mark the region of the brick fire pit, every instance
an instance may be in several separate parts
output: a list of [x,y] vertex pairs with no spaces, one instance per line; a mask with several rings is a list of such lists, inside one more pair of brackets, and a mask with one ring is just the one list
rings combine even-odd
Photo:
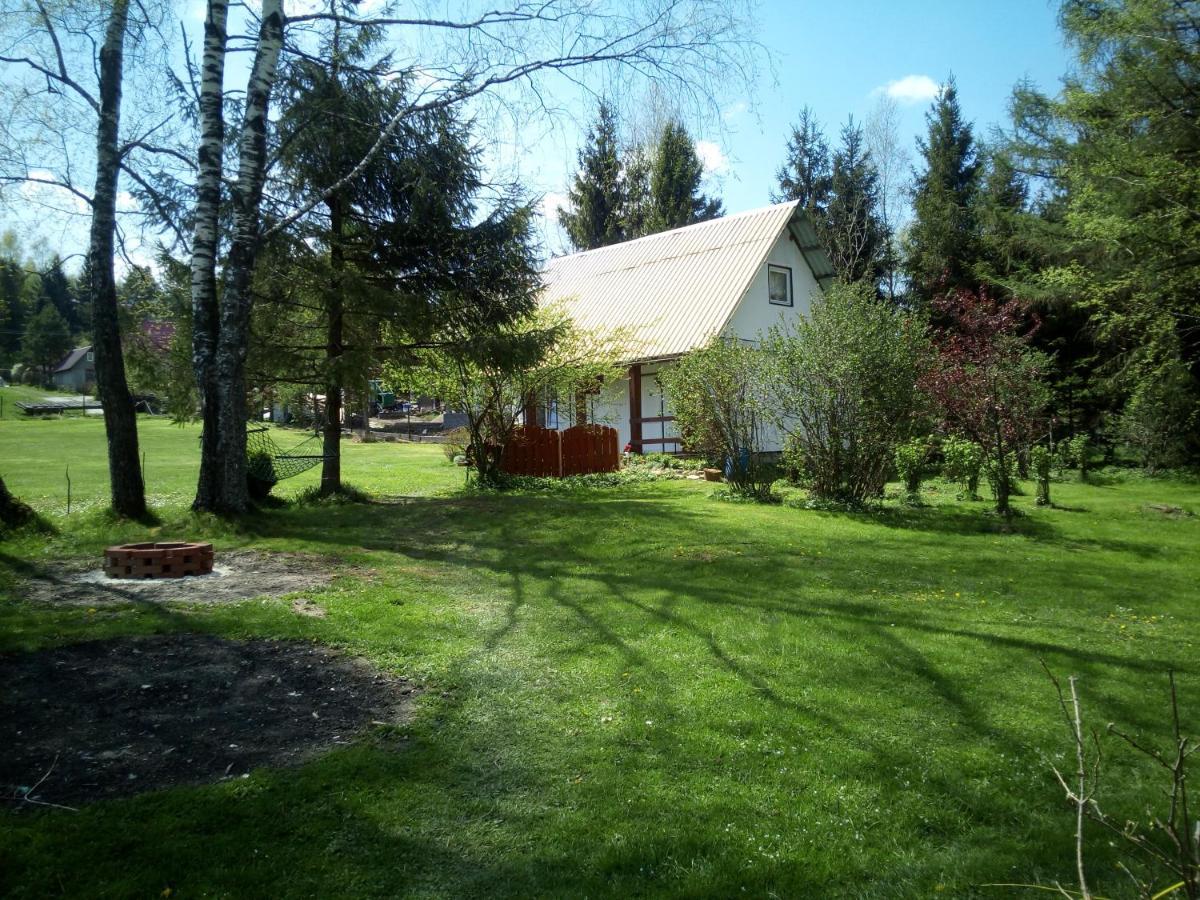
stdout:
[[107,577],[129,579],[175,578],[212,573],[214,553],[211,543],[162,542],[130,544],[110,547],[105,550],[104,570]]

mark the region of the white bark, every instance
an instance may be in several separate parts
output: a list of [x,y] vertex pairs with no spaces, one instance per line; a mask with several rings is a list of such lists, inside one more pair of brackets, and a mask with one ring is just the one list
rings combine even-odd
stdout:
[[252,277],[261,233],[260,208],[266,169],[266,138],[270,95],[276,79],[283,42],[284,19],[281,0],[264,0],[256,53],[248,83],[239,141],[239,173],[233,190],[234,212],[234,234],[224,273],[215,361],[215,388],[217,395],[217,467],[215,508],[227,512],[241,512],[250,504],[246,483],[246,432],[245,363],[248,351]]
[[201,398],[204,429],[200,475],[195,506],[210,509],[217,504],[216,479],[218,416],[215,383],[215,358],[219,325],[216,286],[216,261],[219,244],[219,223],[224,135],[223,100],[224,68],[227,40],[228,0],[209,0],[205,22],[199,105],[201,136],[198,150],[197,195],[192,246],[191,285],[193,312],[193,366]]

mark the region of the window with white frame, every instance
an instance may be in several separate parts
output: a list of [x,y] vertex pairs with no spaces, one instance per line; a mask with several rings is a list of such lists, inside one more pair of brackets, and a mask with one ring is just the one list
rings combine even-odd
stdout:
[[790,267],[768,264],[768,290],[770,304],[789,307],[793,305],[792,286],[792,273]]

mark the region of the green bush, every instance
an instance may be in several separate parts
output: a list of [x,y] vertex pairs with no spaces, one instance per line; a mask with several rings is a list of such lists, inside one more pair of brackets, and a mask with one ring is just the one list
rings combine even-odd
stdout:
[[267,498],[278,480],[274,470],[273,457],[267,451],[260,451],[247,454],[247,488],[252,500],[263,500]]
[[959,485],[962,489],[962,496],[969,500],[979,500],[978,489],[983,460],[983,451],[980,445],[967,439],[951,436],[942,441],[943,464],[942,473],[944,478]]
[[1087,433],[1079,433],[1063,443],[1063,454],[1067,465],[1077,470],[1081,481],[1086,481],[1087,477],[1092,447],[1090,437]]
[[784,476],[791,484],[803,487],[808,487],[810,478],[806,465],[803,441],[797,435],[793,434],[788,437],[782,453],[782,460]]
[[[989,453],[983,463],[983,472],[987,480],[993,496],[999,500],[1002,496],[1006,498],[1012,495],[1020,495],[1018,484],[1018,474],[1015,453],[1005,453],[1003,457],[1004,463],[1003,470],[999,466],[996,457]],[[997,510],[1003,515],[1008,515],[1007,511]]]
[[922,328],[895,306],[878,302],[873,285],[836,283],[813,305],[810,315],[791,328],[780,326],[772,330],[763,344],[774,365],[773,406],[779,430],[792,437],[789,470],[802,470],[811,493],[823,499],[859,503],[880,495],[892,467],[895,445],[912,435],[920,401],[916,384],[927,348]]
[[684,458],[665,453],[656,453],[636,454],[630,453],[624,459],[622,469],[634,472],[641,472],[653,477],[680,478],[704,468],[705,460],[698,458]]
[[766,351],[740,340],[717,337],[705,346],[683,356],[676,364],[660,371],[658,376],[675,415],[675,425],[686,438],[686,449],[721,462],[732,490],[747,497],[766,502],[772,499],[772,486],[777,473],[764,451],[773,416],[769,390],[771,361]]
[[895,466],[909,498],[914,500],[919,495],[920,487],[926,473],[928,451],[927,442],[923,439],[913,439],[895,448],[894,459]]
[[464,456],[470,443],[470,434],[468,429],[464,427],[452,429],[444,434],[444,440],[442,444],[442,450],[448,461],[453,462],[458,456]]
[[1030,461],[1032,470],[1037,482],[1036,504],[1040,506],[1050,505],[1050,481],[1053,459],[1052,455],[1048,448],[1039,444],[1032,447],[1030,453]]
[[1126,445],[1136,453],[1143,467],[1151,472],[1185,465],[1200,457],[1200,441],[1196,436],[1200,429],[1200,399],[1197,395],[1196,383],[1183,365],[1176,361],[1163,366],[1140,382],[1131,396],[1120,419],[1119,432]]

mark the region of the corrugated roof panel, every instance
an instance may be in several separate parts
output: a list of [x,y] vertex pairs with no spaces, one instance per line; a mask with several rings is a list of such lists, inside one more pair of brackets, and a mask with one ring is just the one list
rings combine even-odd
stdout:
[[[803,217],[796,217],[795,201],[710,221],[606,247],[554,259],[547,265],[542,303],[562,302],[580,327],[599,330],[630,329],[634,334],[634,360],[676,356],[703,344],[728,321],[778,237],[791,222],[807,224]],[[818,278],[824,253],[816,261],[805,255]]]

